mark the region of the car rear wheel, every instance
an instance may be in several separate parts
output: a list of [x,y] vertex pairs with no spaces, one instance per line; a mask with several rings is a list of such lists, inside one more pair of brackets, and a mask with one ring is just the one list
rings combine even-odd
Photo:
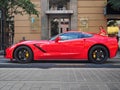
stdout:
[[33,59],[33,55],[32,51],[29,47],[25,46],[21,46],[17,48],[16,47],[14,54],[14,56],[15,60],[21,63],[28,63],[32,61]]
[[107,60],[109,56],[108,51],[104,46],[98,45],[93,47],[92,47],[89,52],[89,60],[90,62],[99,64],[103,63]]

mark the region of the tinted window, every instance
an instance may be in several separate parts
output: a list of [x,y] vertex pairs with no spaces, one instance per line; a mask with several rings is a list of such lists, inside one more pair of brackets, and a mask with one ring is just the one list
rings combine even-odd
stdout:
[[65,33],[61,35],[60,34],[61,40],[68,40],[75,39],[82,38],[82,34],[81,33],[71,32],[69,33]]
[[81,38],[85,38],[92,37],[92,34],[83,33],[79,32],[68,32],[70,33],[65,33],[57,35],[51,38],[50,40],[54,41],[56,37],[60,36],[61,40],[69,40]]
[[62,40],[68,40],[77,38],[77,36],[75,34],[67,33],[65,34],[64,34],[60,36]]
[[50,40],[53,41],[60,35],[55,35],[57,36],[52,37]]
[[94,35],[91,34],[83,33],[82,36],[84,38],[92,37]]

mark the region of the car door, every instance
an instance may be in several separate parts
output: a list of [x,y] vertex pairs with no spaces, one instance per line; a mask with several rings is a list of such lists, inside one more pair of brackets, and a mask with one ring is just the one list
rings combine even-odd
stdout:
[[84,39],[82,39],[82,37],[80,33],[74,33],[76,32],[72,33],[74,32],[71,32],[62,34],[59,35],[60,39],[58,42],[55,42],[55,40],[58,36],[53,40],[51,41],[50,42],[48,45],[44,46],[44,48],[47,52],[48,54],[49,52],[49,56],[53,58],[60,58],[58,59],[63,58],[78,58],[82,56],[84,48]]
[[77,39],[73,40],[69,40],[61,42],[60,41],[61,45],[62,47],[63,45],[63,49],[61,49],[65,51],[60,51],[63,53],[64,52],[66,56],[70,57],[71,58],[78,58],[82,57],[82,56],[84,53],[83,54],[84,50],[84,40],[82,39],[78,39],[80,40]]

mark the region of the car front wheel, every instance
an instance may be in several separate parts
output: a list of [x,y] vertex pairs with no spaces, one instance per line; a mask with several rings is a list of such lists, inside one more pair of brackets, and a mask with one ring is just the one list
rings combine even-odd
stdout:
[[32,51],[29,47],[25,46],[19,46],[19,47],[15,49],[14,56],[15,60],[21,63],[28,63],[32,61],[33,59],[33,55]]
[[91,63],[95,63],[99,64],[103,63],[107,60],[109,56],[108,51],[104,46],[99,45],[92,47],[90,50],[88,56],[89,54],[89,61],[93,62]]

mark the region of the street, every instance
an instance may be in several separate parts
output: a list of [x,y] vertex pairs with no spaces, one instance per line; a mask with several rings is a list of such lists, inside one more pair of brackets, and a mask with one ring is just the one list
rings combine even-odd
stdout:
[[0,59],[0,90],[120,90],[120,59],[118,58],[116,58],[109,60],[104,64],[96,64],[90,63],[86,61],[68,62],[69,61],[64,62],[58,61],[39,61],[25,64],[21,64],[14,61],[15,62],[10,62],[10,61],[2,57]]
[[11,61],[7,59],[3,58],[5,57],[0,57],[0,68],[40,68],[44,69],[45,67],[45,69],[49,68],[47,69],[52,68],[120,68],[120,58],[118,58],[108,59],[106,63],[102,64],[98,64],[90,63],[87,61],[34,61],[31,63],[22,64],[18,63],[15,61]]
[[15,62],[11,62],[3,58],[1,58],[0,63],[0,90],[120,90],[119,87],[120,89],[120,63],[119,59],[112,59],[107,61],[107,63],[103,64],[94,64],[86,62],[44,62],[35,62],[27,64],[20,64]]

